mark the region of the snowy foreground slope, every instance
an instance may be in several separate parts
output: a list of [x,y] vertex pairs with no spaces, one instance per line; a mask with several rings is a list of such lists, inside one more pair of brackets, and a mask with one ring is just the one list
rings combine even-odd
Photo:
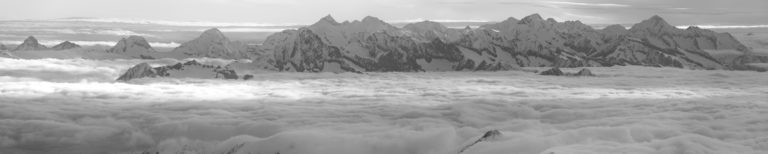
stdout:
[[[590,68],[597,77],[572,77],[542,76],[531,73],[512,71],[486,72],[371,73],[365,74],[343,73],[258,73],[249,81],[155,78],[136,79],[128,83],[112,81],[131,65],[144,62],[156,66],[177,63],[170,60],[70,60],[50,59],[28,60],[0,58],[0,122],[0,153],[174,153],[346,154],[437,154],[456,153],[490,130],[498,130],[501,135],[467,147],[463,154],[477,154],[517,153],[524,154],[627,153],[653,154],[660,153],[762,154],[768,151],[768,74],[743,71],[711,71],[627,66]],[[215,61],[198,60],[209,65]],[[578,69],[563,69],[569,73]]]

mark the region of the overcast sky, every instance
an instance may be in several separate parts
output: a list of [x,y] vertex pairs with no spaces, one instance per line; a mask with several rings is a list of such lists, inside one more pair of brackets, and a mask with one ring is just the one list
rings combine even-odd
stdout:
[[768,0],[553,0],[549,1],[545,0],[15,0],[2,2],[3,6],[0,10],[0,20],[21,19],[49,19],[71,17],[93,17],[162,20],[236,22],[286,23],[310,24],[329,13],[338,20],[350,20],[361,19],[367,15],[375,16],[388,21],[401,21],[419,19],[444,20],[476,20],[497,21],[512,17],[520,18],[533,13],[540,13],[543,17],[561,20],[578,20],[592,24],[615,23],[635,23],[656,14],[660,15],[675,25],[697,24],[736,25],[768,24]]

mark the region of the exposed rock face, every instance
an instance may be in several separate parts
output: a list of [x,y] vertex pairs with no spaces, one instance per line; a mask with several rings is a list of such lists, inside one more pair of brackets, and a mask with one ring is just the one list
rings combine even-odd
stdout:
[[15,48],[13,51],[26,51],[43,50],[47,50],[48,48],[46,46],[39,44],[38,40],[33,36],[29,36],[29,37],[25,39],[23,43]]
[[478,143],[495,139],[502,137],[502,133],[500,131],[496,130],[491,130],[486,132],[476,140],[472,142],[471,142],[467,145],[464,146],[460,149],[459,149],[457,153],[460,154]]
[[110,53],[115,53],[130,56],[136,58],[149,58],[151,54],[156,52],[151,46],[146,39],[140,36],[130,36],[127,38],[122,38],[116,45],[106,51]]
[[228,39],[222,32],[215,28],[213,28],[203,32],[198,38],[182,44],[171,52],[177,53],[189,57],[204,57],[215,58],[238,59],[247,59],[251,57],[247,52],[247,46],[240,42],[233,42]]
[[595,76],[591,71],[591,70],[585,68],[581,70],[577,73],[573,75],[575,76]]
[[566,74],[562,72],[558,67],[553,67],[555,68],[552,68],[548,70],[541,72],[540,75],[544,75],[557,76],[562,76]]
[[[281,32],[268,37],[262,48],[273,56],[277,69],[281,71],[305,71],[309,72],[330,71],[411,71],[506,70],[511,65],[518,66],[551,67],[574,67],[630,65],[664,66],[697,69],[732,69],[744,63],[731,60],[719,60],[708,53],[707,50],[735,50],[748,54],[748,49],[727,33],[718,33],[693,27],[685,30],[675,28],[658,16],[654,16],[635,25],[629,31],[620,25],[613,25],[601,30],[596,30],[578,21],[558,22],[552,19],[544,20],[538,13],[519,20],[511,18],[499,23],[481,26],[477,29],[451,29],[434,22],[423,22],[410,24],[401,29],[390,25],[374,17],[367,17],[360,21],[338,23],[330,15],[308,27]],[[740,58],[746,61],[757,58]]]
[[591,71],[591,70],[584,68],[579,71],[580,72],[574,73],[570,73],[561,71],[558,67],[554,67],[550,69],[540,73],[540,75],[557,76],[581,76],[586,77],[595,76]]
[[141,63],[131,68],[117,79],[119,81],[128,81],[134,79],[150,77],[158,77],[181,78],[213,79],[239,79],[238,74],[233,70],[226,67],[202,64],[194,60],[183,63],[177,63],[177,64],[153,68],[148,63]]
[[141,63],[129,69],[122,75],[116,80],[121,81],[127,81],[133,79],[149,77],[157,77],[158,73],[147,63]]
[[51,49],[56,50],[64,50],[78,48],[82,47],[74,43],[67,41],[65,41],[61,43],[52,47]]
[[[276,62],[276,68],[282,71],[316,72],[322,71],[326,66],[324,65],[337,65],[337,69],[344,67],[348,68],[351,64],[342,56],[338,47],[331,46],[321,40],[318,35],[312,32],[312,30],[305,28],[301,28],[297,30],[290,30],[271,36],[265,44],[266,45],[273,45],[274,55]],[[276,37],[290,37],[287,39],[283,39],[279,42],[275,41]]]
[[249,80],[253,78],[255,76],[248,74],[247,74],[243,76],[243,80]]
[[0,50],[8,50],[6,46],[2,44],[0,44]]

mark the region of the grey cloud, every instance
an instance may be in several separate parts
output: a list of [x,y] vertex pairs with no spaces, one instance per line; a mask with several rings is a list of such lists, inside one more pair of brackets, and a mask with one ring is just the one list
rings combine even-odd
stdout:
[[[507,151],[530,153],[575,151],[599,152],[622,151],[644,153],[672,153],[679,151],[723,153],[763,153],[768,150],[766,118],[761,113],[768,112],[765,102],[768,89],[753,84],[765,82],[758,72],[706,71],[637,67],[592,68],[605,77],[585,78],[544,77],[520,72],[476,72],[472,74],[459,72],[340,74],[278,73],[260,74],[252,81],[234,81],[179,79],[146,80],[132,83],[94,82],[79,82],[61,83],[37,79],[25,79],[28,75],[0,77],[0,153],[133,153],[150,152],[173,153],[179,152],[218,153],[230,152],[251,153],[449,153],[487,130],[501,130],[503,137],[471,147],[464,153],[496,153]],[[60,61],[30,60],[19,62],[48,65],[50,67],[21,67],[27,70],[45,71],[58,69],[83,70],[112,62],[116,69],[133,61]],[[111,71],[96,71],[108,77]],[[669,83],[686,86],[669,87]]]

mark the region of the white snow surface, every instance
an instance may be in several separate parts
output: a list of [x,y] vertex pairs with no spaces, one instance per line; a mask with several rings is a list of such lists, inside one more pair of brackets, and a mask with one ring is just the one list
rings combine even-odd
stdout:
[[[741,71],[713,71],[642,67],[590,68],[598,77],[566,77],[544,76],[523,72],[441,72],[419,73],[262,73],[247,81],[236,80],[164,79],[160,78],[140,79],[125,83],[112,81],[125,69],[142,62],[158,65],[176,62],[171,61],[52,59],[23,60],[0,58],[0,153],[183,153],[211,153],[352,154],[433,154],[456,153],[461,146],[490,130],[501,130],[502,137],[476,144],[462,153],[469,154],[519,153],[523,154],[644,153],[712,153],[768,153],[768,73]],[[579,69],[562,69],[567,72],[575,72]]]

